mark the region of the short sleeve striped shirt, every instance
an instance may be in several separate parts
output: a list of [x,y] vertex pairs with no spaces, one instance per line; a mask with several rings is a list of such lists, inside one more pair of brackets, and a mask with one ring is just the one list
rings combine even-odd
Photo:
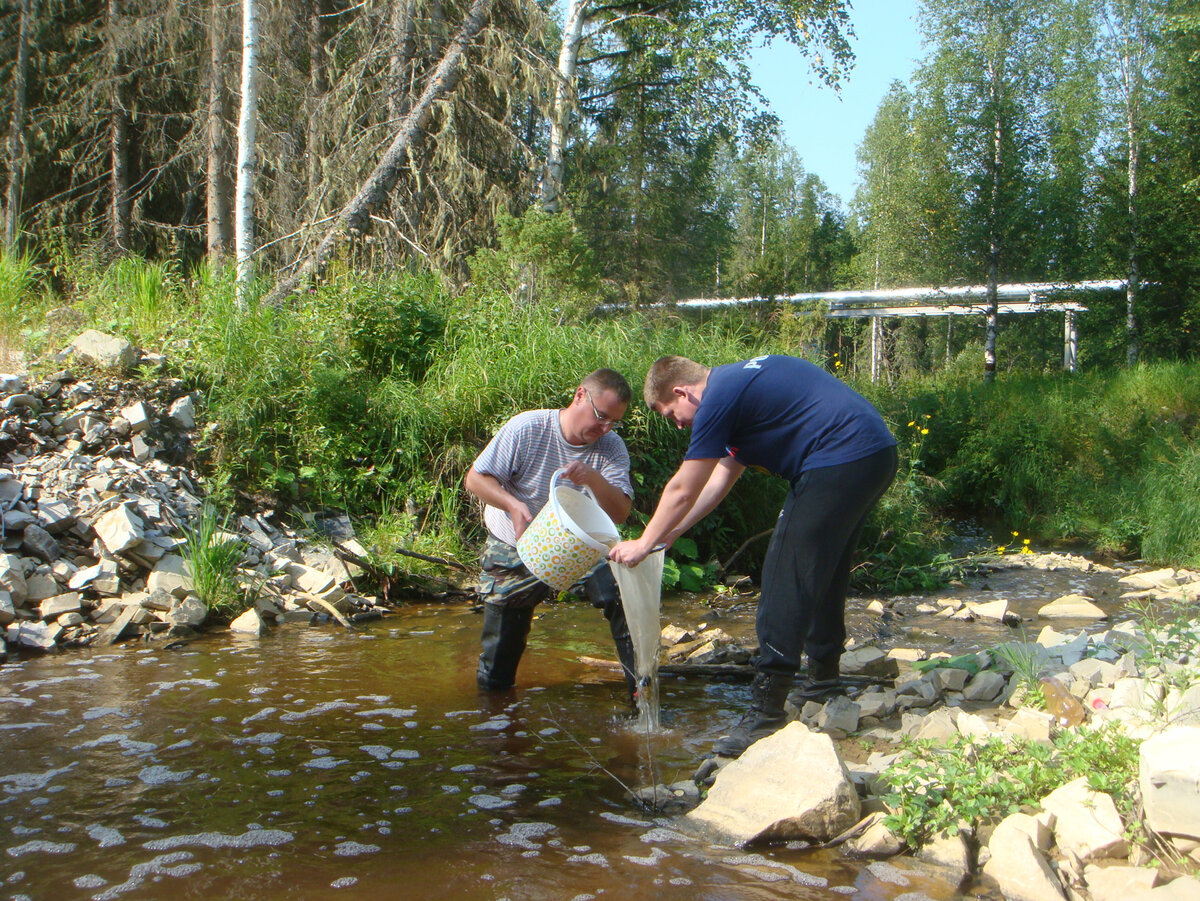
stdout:
[[[580,461],[599,471],[608,482],[618,488],[629,497],[633,496],[629,455],[622,438],[610,431],[592,444],[578,446],[569,444],[562,433],[556,409],[526,411],[508,420],[474,461],[473,467],[477,472],[495,477],[505,489],[526,504],[534,517],[548,501],[550,481],[555,471],[574,461]],[[503,511],[488,505],[483,513],[490,534],[514,546],[516,540],[510,517]]]

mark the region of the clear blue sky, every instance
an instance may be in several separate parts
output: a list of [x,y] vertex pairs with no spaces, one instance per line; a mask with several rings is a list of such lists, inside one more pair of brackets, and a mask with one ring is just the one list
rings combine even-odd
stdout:
[[756,51],[750,63],[753,78],[781,120],[785,139],[799,154],[806,171],[818,175],[830,190],[848,204],[852,198],[857,181],[856,150],[892,80],[907,82],[923,52],[916,26],[917,0],[852,0],[850,18],[857,36],[851,41],[856,63],[839,92],[818,83],[805,56],[795,47],[782,41]]

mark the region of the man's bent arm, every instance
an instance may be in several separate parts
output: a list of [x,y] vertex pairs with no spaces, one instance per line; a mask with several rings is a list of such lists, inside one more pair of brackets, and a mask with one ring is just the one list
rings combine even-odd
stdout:
[[531,521],[532,517],[526,505],[506,490],[495,476],[478,472],[472,465],[464,478],[464,487],[486,504],[507,512],[513,524],[515,535],[519,538]]
[[670,531],[665,540],[668,545],[672,544],[677,538],[710,513],[725,498],[732,487],[745,470],[745,466],[739,463],[733,457],[726,457],[721,459],[713,469],[699,496],[681,522]]
[[655,511],[640,538],[618,544],[610,554],[610,558],[628,565],[635,565],[647,556],[651,548],[666,541],[685,519],[700,497],[719,461],[715,458],[686,460],[665,487]]

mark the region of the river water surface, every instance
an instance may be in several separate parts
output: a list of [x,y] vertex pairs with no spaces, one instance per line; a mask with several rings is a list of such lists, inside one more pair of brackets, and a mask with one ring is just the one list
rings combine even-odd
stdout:
[[[602,616],[586,604],[541,607],[514,692],[482,696],[473,685],[480,619],[468,606],[412,606],[351,632],[333,625],[280,627],[262,639],[240,640],[219,634],[174,648],[139,644],[12,659],[0,671],[0,897],[37,899],[286,898],[578,899],[652,896],[665,899],[960,898],[952,887],[903,859],[881,864],[847,859],[837,851],[768,848],[745,851],[714,846],[690,834],[682,820],[638,809],[625,789],[685,779],[747,704],[745,683],[664,677],[661,692],[663,731],[651,740],[632,726],[618,675],[580,662],[582,656],[614,656]],[[745,636],[752,632],[752,602],[713,611],[692,599],[666,598],[662,619],[694,627],[703,619]],[[1058,574],[1060,583],[1029,592],[1043,597],[1082,587],[1076,576]],[[880,623],[852,612],[852,631],[880,631]],[[964,633],[955,643],[994,643],[994,636]],[[917,627],[890,623],[899,644]],[[957,651],[934,630],[928,640]]]

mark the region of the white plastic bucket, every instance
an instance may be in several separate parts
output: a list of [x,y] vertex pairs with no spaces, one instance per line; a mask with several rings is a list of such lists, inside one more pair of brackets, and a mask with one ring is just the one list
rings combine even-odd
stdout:
[[591,570],[620,539],[616,526],[587,489],[582,493],[559,483],[561,469],[552,476],[547,503],[526,529],[517,543],[517,551],[523,563],[534,575],[558,591],[565,591]]

